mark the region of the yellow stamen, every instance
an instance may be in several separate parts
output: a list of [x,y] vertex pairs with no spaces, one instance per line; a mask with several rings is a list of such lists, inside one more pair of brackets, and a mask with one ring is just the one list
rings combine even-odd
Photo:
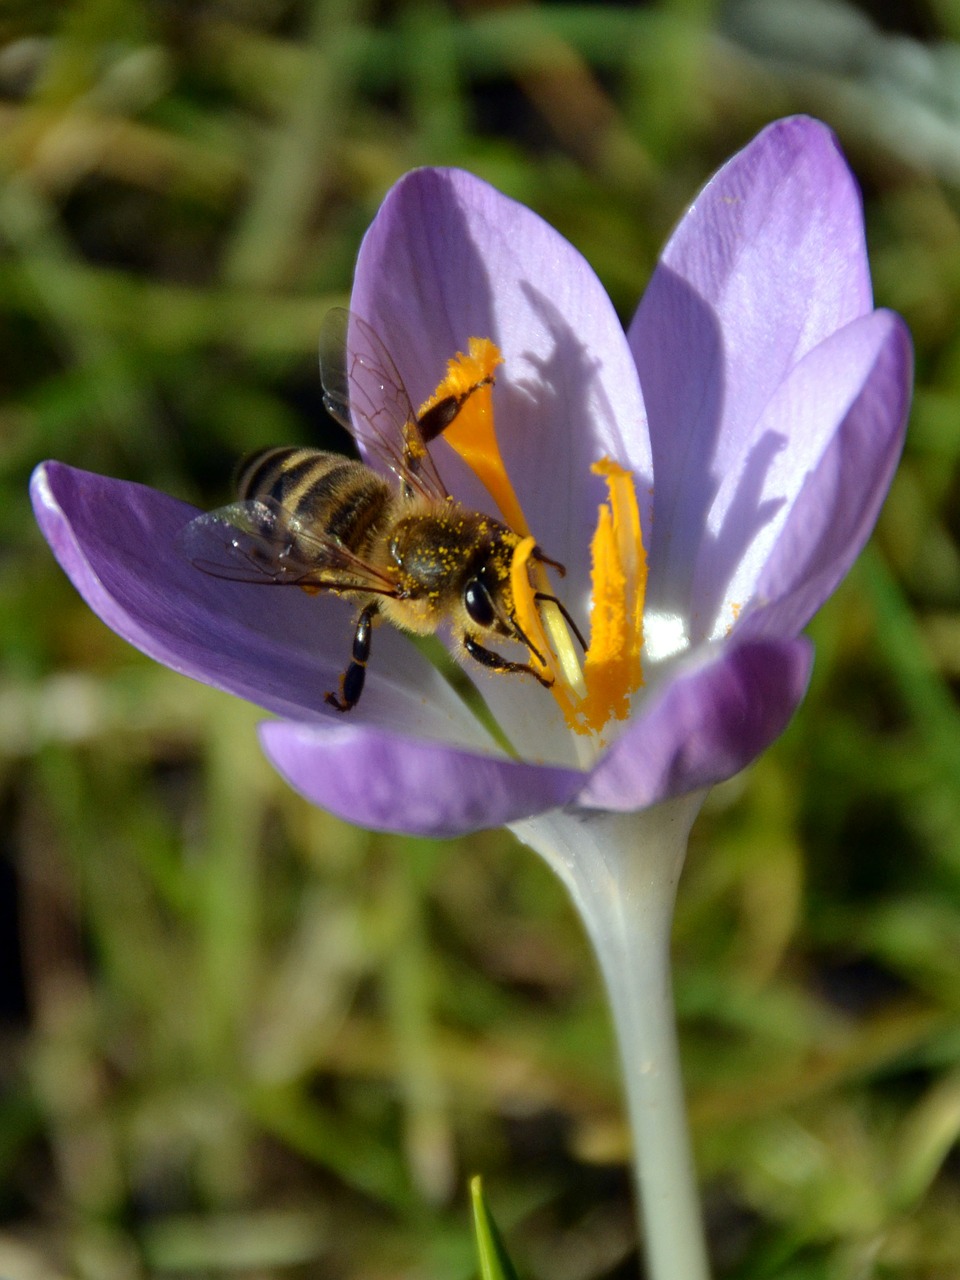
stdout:
[[[563,620],[555,606],[534,601],[534,591],[540,588],[527,570],[534,539],[523,541],[514,554],[512,584],[517,618],[531,642],[549,657],[543,666],[531,654],[531,663],[555,679],[551,690],[572,730],[581,734],[599,734],[611,719],[624,719],[629,715],[631,697],[642,684],[643,611],[647,572],[637,500],[631,473],[611,460],[603,459],[592,467],[607,483],[609,502],[599,508],[597,526],[591,543],[592,573],[590,642],[582,670]],[[548,615],[548,609],[562,627],[562,637],[558,637]]]
[[441,400],[450,397],[464,400],[459,411],[442,437],[464,460],[494,499],[507,524],[524,538],[529,532],[522,510],[506,472],[495,434],[492,406],[492,388],[495,371],[502,362],[500,351],[490,339],[470,338],[467,354],[459,353],[448,362],[446,375],[432,396],[420,408],[419,417]]
[[554,694],[569,720],[575,703],[586,691],[576,650],[563,616],[553,603],[534,600],[535,590],[552,594],[544,567],[531,557],[536,544],[508,476],[496,436],[492,406],[492,386],[496,368],[503,362],[498,348],[488,339],[470,338],[467,354],[459,353],[448,362],[447,373],[431,398],[420,407],[419,417],[447,396],[462,400],[461,408],[443,436],[473,471],[495,501],[507,525],[523,539],[514,554],[511,575],[517,623],[547,662],[541,663],[534,652],[530,654],[531,664],[553,683]]
[[551,690],[569,727],[579,734],[598,734],[611,719],[624,719],[629,713],[631,697],[642,684],[643,611],[647,569],[632,473],[607,458],[591,468],[606,480],[609,502],[601,505],[592,544],[591,639],[583,665],[561,611],[550,601],[536,600],[537,593],[553,594],[544,565],[534,557],[536,545],[504,466],[495,433],[492,406],[492,383],[502,356],[488,339],[470,338],[468,354],[459,353],[448,363],[447,374],[432,397],[420,408],[421,415],[442,399],[454,396],[462,405],[443,437],[475,472],[519,540],[512,557],[510,586],[515,619],[532,646],[528,661],[551,683]]
[[643,611],[647,573],[637,500],[631,473],[611,460],[603,459],[591,468],[606,479],[610,504],[600,506],[597,525],[591,545],[592,579],[591,640],[583,667],[588,692],[580,710],[588,727],[598,732],[610,718],[623,719],[629,714],[630,696],[644,683],[640,657],[643,644]]

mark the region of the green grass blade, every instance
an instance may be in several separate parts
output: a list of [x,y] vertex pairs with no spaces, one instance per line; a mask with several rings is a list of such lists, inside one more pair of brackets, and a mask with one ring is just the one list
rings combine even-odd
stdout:
[[519,1280],[519,1276],[508,1255],[501,1236],[491,1215],[483,1193],[481,1176],[474,1176],[470,1184],[475,1236],[480,1269],[481,1280]]

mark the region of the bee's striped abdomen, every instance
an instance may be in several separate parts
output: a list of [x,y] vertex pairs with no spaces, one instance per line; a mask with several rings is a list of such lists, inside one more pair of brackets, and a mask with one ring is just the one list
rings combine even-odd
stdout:
[[364,550],[372,533],[386,518],[395,500],[393,493],[384,479],[358,461],[341,455],[302,447],[278,447],[260,450],[241,461],[236,480],[237,495],[240,500],[270,498],[295,516],[302,525],[321,530],[357,553]]
[[350,460],[341,456],[306,448],[286,446],[263,449],[245,457],[239,465],[235,480],[238,499],[270,498],[292,511],[298,511],[303,493],[312,487],[316,480],[330,478],[342,468],[349,468]]

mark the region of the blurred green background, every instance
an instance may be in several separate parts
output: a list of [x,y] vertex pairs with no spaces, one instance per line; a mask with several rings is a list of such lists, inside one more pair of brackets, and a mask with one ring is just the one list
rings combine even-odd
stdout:
[[851,5],[835,0],[665,0],[645,7],[438,0],[0,0],[0,841],[0,1275],[15,1280],[199,1277],[466,1280],[473,1272],[466,1181],[479,1170],[522,1275],[545,1280],[634,1277],[638,1265],[612,1036],[592,960],[563,893],[532,855],[498,832],[448,844],[372,838],[309,808],[276,778],[257,752],[254,710],[156,667],[106,631],[74,594],[33,526],[25,492],[31,467],[45,456],[155,485],[209,507],[224,502],[235,457],[264,442],[318,442],[324,426],[314,352],[321,317],[346,297],[357,245],[388,186],[418,163],[463,164],[540,211],[593,262],[627,321],[668,231],[705,177],[771,117],[807,110],[834,126],[863,186],[878,301],[903,312],[917,340],[918,389],[907,453],[871,549],[811,629],[819,652],[811,695],[782,742],[747,774],[714,791],[697,826],[680,894],[674,944],[682,1044],[710,1240],[718,1278],[949,1280],[960,1276],[960,342],[960,7],[955,0]]

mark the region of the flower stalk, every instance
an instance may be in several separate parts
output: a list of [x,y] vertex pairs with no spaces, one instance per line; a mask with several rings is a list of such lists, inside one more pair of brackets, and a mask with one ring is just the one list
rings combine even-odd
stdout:
[[621,1059],[633,1148],[634,1179],[650,1280],[709,1280],[709,1267],[684,1101],[671,984],[670,937],[676,888],[685,854],[689,829],[702,797],[686,797],[655,810],[619,815],[609,813],[586,819],[559,812],[513,825],[517,835],[542,855],[567,886],[596,952],[609,999]]

